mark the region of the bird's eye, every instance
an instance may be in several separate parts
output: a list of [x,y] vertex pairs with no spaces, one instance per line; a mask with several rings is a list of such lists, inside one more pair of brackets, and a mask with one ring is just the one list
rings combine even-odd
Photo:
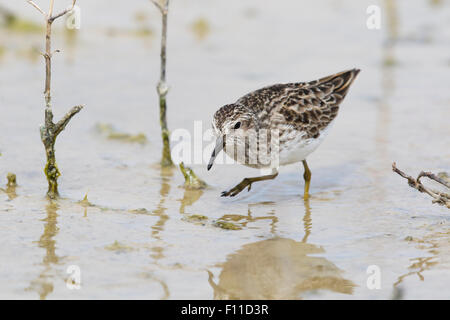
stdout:
[[239,129],[241,125],[241,122],[237,122],[234,127],[234,129]]

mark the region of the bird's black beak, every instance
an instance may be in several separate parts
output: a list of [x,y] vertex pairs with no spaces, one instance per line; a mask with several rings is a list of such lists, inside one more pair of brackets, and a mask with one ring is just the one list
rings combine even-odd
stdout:
[[221,136],[216,139],[216,144],[211,156],[210,160],[207,166],[207,170],[210,170],[213,164],[216,157],[220,152],[223,148],[224,140],[223,136]]

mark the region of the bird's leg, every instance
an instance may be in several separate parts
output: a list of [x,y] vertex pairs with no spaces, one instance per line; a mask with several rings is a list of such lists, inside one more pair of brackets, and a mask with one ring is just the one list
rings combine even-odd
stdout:
[[254,182],[274,179],[278,174],[278,172],[274,173],[275,174],[262,176],[259,177],[245,178],[237,185],[228,191],[223,191],[221,195],[223,197],[230,196],[232,197],[237,195],[238,194],[248,186],[248,191],[250,191],[252,183]]
[[309,190],[311,178],[311,172],[305,159],[302,161],[304,168],[304,172],[303,176],[305,181],[304,194],[304,198],[305,200],[309,198]]

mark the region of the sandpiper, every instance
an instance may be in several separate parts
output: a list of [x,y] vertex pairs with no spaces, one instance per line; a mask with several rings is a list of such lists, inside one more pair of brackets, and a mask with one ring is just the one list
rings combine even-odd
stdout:
[[[305,158],[314,151],[324,139],[339,110],[340,105],[347,93],[350,86],[360,71],[359,69],[352,69],[328,76],[314,81],[271,85],[252,92],[242,97],[234,103],[223,106],[214,115],[212,124],[216,137],[216,144],[207,167],[209,171],[222,148],[227,154],[238,162],[250,167],[270,169],[270,174],[257,177],[243,179],[239,184],[227,191],[222,192],[222,196],[235,196],[248,186],[249,192],[253,182],[274,179],[278,174],[278,166],[302,162],[304,169],[304,198],[308,199],[311,173]],[[263,144],[258,137],[253,143],[249,141],[250,133],[255,133],[259,137],[264,130],[266,137]],[[273,161],[273,153],[268,160],[268,153],[274,152],[273,141],[277,136],[277,162]],[[236,152],[236,147],[243,146],[243,152]]]

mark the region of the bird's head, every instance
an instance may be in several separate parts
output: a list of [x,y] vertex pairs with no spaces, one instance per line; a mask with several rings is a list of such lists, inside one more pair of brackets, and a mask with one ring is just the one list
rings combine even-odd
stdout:
[[211,156],[211,158],[208,164],[208,170],[212,167],[214,160],[220,151],[227,148],[227,144],[233,144],[238,145],[245,144],[246,138],[250,133],[256,133],[259,129],[259,125],[258,120],[254,112],[250,109],[241,104],[235,104],[226,105],[220,108],[214,115],[212,124],[216,138],[216,144]]

